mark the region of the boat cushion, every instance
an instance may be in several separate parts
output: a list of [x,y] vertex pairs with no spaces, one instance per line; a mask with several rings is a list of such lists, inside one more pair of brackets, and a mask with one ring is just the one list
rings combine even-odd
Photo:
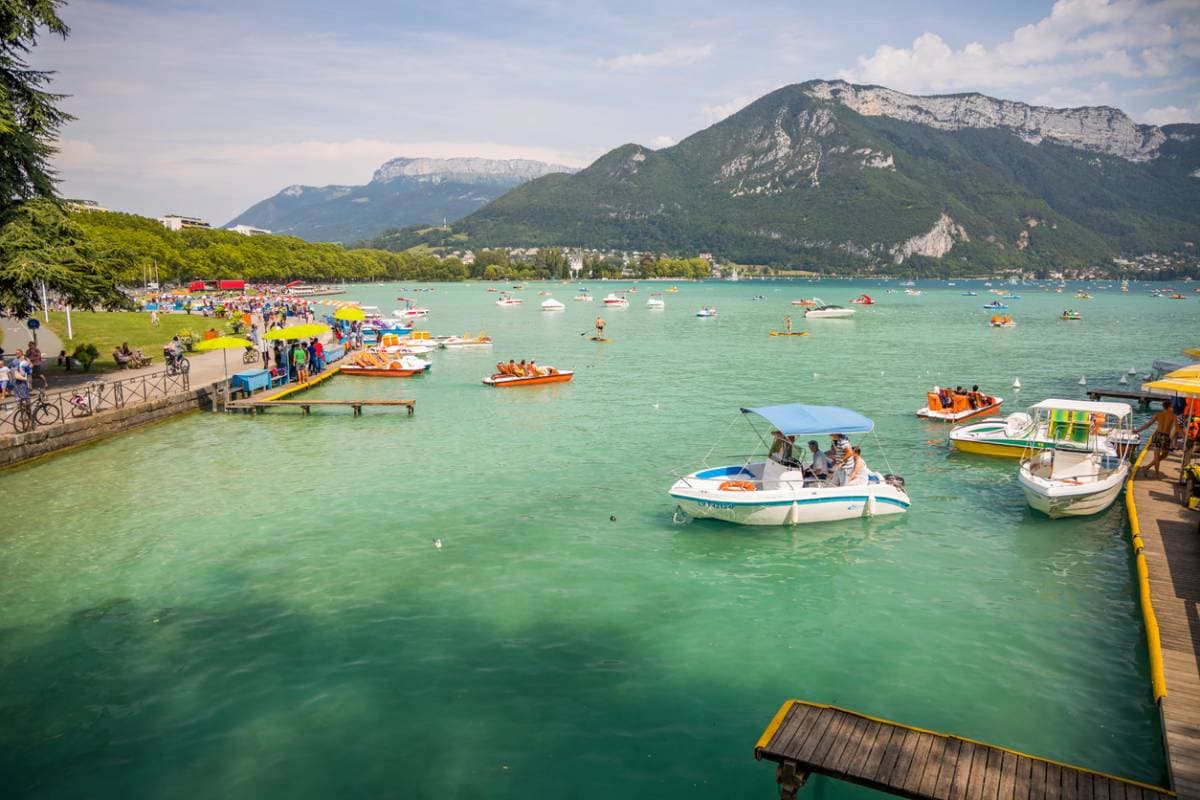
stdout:
[[1063,480],[1094,476],[1097,474],[1097,466],[1094,462],[1090,452],[1079,452],[1058,450],[1053,453],[1053,463],[1051,475],[1051,480]]

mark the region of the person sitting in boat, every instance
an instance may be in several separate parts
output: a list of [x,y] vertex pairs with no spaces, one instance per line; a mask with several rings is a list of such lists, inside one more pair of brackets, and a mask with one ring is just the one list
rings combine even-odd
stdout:
[[821,480],[827,479],[832,469],[832,462],[826,453],[820,449],[819,443],[815,440],[811,440],[807,443],[811,453],[811,462],[806,468],[806,474],[814,478]]
[[514,375],[518,377],[523,377],[528,375],[526,362],[523,358],[522,361],[516,365]]
[[540,370],[533,359],[530,359],[529,363],[527,367],[527,375],[531,377],[540,377],[542,374]]
[[860,447],[852,447],[844,469],[845,479],[842,485],[849,486],[867,485],[869,478],[869,469],[862,458]]

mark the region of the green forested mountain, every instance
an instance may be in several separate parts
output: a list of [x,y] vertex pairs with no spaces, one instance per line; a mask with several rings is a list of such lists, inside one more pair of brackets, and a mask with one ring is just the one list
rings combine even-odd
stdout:
[[[1060,267],[1096,264],[1114,256],[1156,251],[1195,256],[1200,237],[1200,125],[1143,126],[1113,108],[1049,109],[972,94],[917,98],[882,88],[816,81],[784,87],[670,148],[656,151],[633,143],[616,148],[576,175],[551,174],[515,188],[453,226],[457,241],[474,247],[564,245],[677,252],[711,251],[728,260],[819,268],[887,268],[975,269],[1001,266]],[[406,242],[413,237],[392,234],[391,242]]]

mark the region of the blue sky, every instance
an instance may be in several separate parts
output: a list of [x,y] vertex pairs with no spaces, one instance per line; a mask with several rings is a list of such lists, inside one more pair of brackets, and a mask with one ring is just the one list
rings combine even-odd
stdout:
[[73,1],[62,13],[73,32],[65,43],[45,39],[34,54],[37,66],[58,70],[55,89],[72,95],[64,106],[79,119],[64,128],[57,163],[66,196],[91,198],[110,208],[154,215],[170,212],[201,215],[218,224],[289,184],[365,183],[377,165],[394,156],[528,157],[581,166],[626,141],[661,148],[715,122],[776,87],[815,78],[839,78],[923,94],[972,91],[1052,106],[1113,105],[1142,122],[1200,121],[1200,4],[1195,0],[1062,0],[1058,2],[757,2],[569,2],[565,0],[494,0],[482,3],[282,0],[111,2]]

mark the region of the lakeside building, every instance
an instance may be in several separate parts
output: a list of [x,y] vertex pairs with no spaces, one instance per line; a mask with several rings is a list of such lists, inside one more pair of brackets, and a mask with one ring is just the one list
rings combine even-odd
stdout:
[[264,235],[271,235],[271,230],[263,229],[241,224],[227,228],[227,230],[247,236]]
[[110,209],[101,206],[95,201],[83,199],[68,199],[64,201],[65,206],[71,211],[88,212],[106,212]]
[[201,218],[191,217],[175,214],[168,214],[157,219],[160,223],[170,230],[177,231],[187,228],[194,228],[211,229],[211,224]]

